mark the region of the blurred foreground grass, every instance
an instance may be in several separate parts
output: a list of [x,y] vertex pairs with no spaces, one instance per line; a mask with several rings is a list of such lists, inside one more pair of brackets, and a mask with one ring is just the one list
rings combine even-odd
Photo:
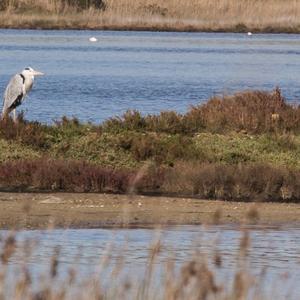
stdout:
[[[255,272],[250,268],[251,244],[250,234],[246,227],[241,228],[239,244],[233,246],[232,253],[226,253],[227,249],[220,249],[218,245],[218,238],[210,243],[210,253],[206,253],[202,246],[194,247],[195,251],[192,255],[177,260],[172,251],[164,243],[159,234],[153,237],[153,241],[146,251],[145,262],[138,274],[133,274],[126,262],[126,244],[123,249],[114,247],[113,242],[109,243],[99,258],[99,263],[89,268],[88,274],[82,274],[77,263],[85,255],[79,248],[76,262],[65,261],[63,250],[64,244],[48,248],[46,256],[49,260],[44,259],[40,270],[34,268],[38,262],[32,259],[37,257],[36,252],[39,248],[38,240],[28,238],[23,241],[18,240],[18,233],[3,234],[1,242],[0,279],[0,291],[1,299],[44,300],[63,300],[67,299],[82,300],[108,300],[113,299],[148,300],[152,299],[163,300],[207,300],[211,299],[234,300],[252,299],[254,300],[281,299],[282,295],[297,296],[289,290],[290,284],[288,273],[270,281],[266,280],[269,271],[265,265],[272,262],[265,261],[263,266],[256,266]],[[276,294],[269,285],[282,284],[280,294]],[[228,262],[230,265],[228,273]],[[222,255],[225,251],[226,255]]]

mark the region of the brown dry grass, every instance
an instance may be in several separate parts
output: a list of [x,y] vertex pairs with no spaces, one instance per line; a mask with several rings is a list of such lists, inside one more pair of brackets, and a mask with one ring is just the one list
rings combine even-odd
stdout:
[[[83,277],[75,266],[70,266],[67,273],[63,275],[60,266],[63,255],[60,248],[56,247],[52,249],[52,256],[48,262],[48,270],[43,272],[35,279],[31,267],[33,254],[37,247],[37,240],[25,240],[24,245],[18,242],[17,235],[9,234],[1,241],[0,272],[0,291],[1,299],[44,300],[62,300],[67,299],[86,300],[133,299],[140,300],[160,299],[171,300],[207,300],[212,299],[229,300],[236,300],[251,299],[255,300],[268,299],[277,299],[277,295],[268,295],[264,292],[268,284],[264,279],[266,274],[263,268],[261,274],[254,277],[248,267],[250,246],[251,242],[248,231],[243,230],[236,255],[236,265],[232,274],[219,277],[218,273],[222,274],[223,265],[227,263],[226,256],[222,256],[216,241],[212,254],[204,253],[200,248],[193,255],[182,262],[177,262],[173,254],[164,249],[164,245],[160,239],[156,239],[150,246],[143,269],[137,278],[126,270],[126,258],[123,253],[124,249],[116,249],[112,243],[108,245],[95,268],[95,274]],[[21,268],[11,271],[9,264],[16,252],[18,252]],[[166,257],[165,262],[160,263],[162,252]],[[156,279],[162,269],[161,280]],[[105,284],[107,277],[110,284]]]
[[217,199],[241,201],[270,201],[287,202],[292,201],[299,202],[300,196],[300,185],[299,178],[300,172],[296,170],[290,170],[285,168],[275,167],[265,164],[247,164],[231,165],[191,163],[183,162],[175,165],[175,167],[169,169],[165,176],[162,189],[165,192],[177,195],[192,195],[204,199]]
[[193,107],[184,115],[172,111],[162,112],[158,115],[146,115],[144,118],[138,111],[127,111],[123,116],[110,118],[103,125],[103,130],[114,131],[133,130],[163,132],[170,134],[192,134],[203,131],[215,133],[227,133],[231,131],[256,134],[269,133],[284,133],[288,132],[299,133],[300,127],[300,106],[292,105],[287,102],[278,87],[273,92],[255,91],[246,91],[227,96],[221,97],[217,96],[210,99],[206,102]]
[[233,31],[244,32],[248,30],[257,31],[280,32],[300,32],[300,3],[296,0],[246,0],[242,1],[234,0],[193,0],[189,1],[171,0],[162,1],[156,0],[117,0],[104,0],[104,9],[96,9],[92,7],[79,12],[72,4],[73,0],[67,4],[61,0],[40,0],[36,1],[28,0],[6,0],[5,10],[0,15],[0,26],[15,28],[75,28],[106,29],[167,30],[190,31]]
[[281,93],[280,89],[276,88],[272,93],[257,91],[248,91],[236,94],[232,96],[226,96],[222,98],[218,97],[211,98],[207,103],[194,107],[187,113],[186,118],[189,125],[194,123],[198,126],[198,131],[201,126],[211,132],[224,132],[232,130],[256,133],[269,132],[286,132],[293,131],[297,132],[300,128],[300,106],[294,106],[287,103]]
[[281,167],[275,167],[265,164],[224,165],[215,163],[177,162],[174,167],[151,167],[150,165],[135,171],[106,168],[79,161],[69,161],[53,160],[44,158],[30,161],[19,160],[0,164],[0,189],[11,191],[46,191],[120,193],[156,194],[160,195],[191,196],[203,199],[217,199],[237,201],[264,201],[293,202],[300,203],[300,171]]

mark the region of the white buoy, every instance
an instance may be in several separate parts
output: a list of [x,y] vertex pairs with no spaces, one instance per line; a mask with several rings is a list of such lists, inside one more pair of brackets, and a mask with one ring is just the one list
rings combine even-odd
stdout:
[[252,32],[248,32],[247,34],[248,36],[252,36]]
[[99,40],[95,37],[92,37],[88,39],[90,40],[88,41],[92,42],[96,42]]

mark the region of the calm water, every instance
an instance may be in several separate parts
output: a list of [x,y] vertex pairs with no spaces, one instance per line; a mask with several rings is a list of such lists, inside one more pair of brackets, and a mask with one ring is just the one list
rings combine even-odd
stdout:
[[[203,101],[216,94],[226,94],[245,89],[261,89],[270,90],[279,85],[288,99],[300,103],[300,35],[254,35],[250,37],[244,34],[182,33],[123,32],[95,31],[38,31],[0,30],[0,88],[1,94],[11,75],[29,65],[46,73],[45,77],[39,78],[34,90],[22,108],[26,113],[26,118],[49,122],[64,115],[77,117],[82,120],[100,122],[112,116],[122,113],[128,109],[137,109],[144,113],[157,113],[163,110],[174,110],[184,112],[192,105]],[[96,43],[92,43],[87,39],[94,35],[100,40]]]
[[[49,264],[55,247],[59,246],[61,250],[59,269],[59,274],[65,274],[72,265],[86,278],[97,270],[100,260],[106,252],[109,243],[112,247],[112,266],[117,260],[119,255],[124,256],[124,273],[136,280],[143,271],[147,261],[150,243],[157,235],[157,231],[149,229],[122,229],[118,230],[104,229],[91,229],[87,230],[65,230],[43,231],[21,231],[16,235],[20,246],[28,239],[39,241],[29,261],[30,268],[34,276],[47,273],[49,269]],[[258,276],[266,267],[266,274],[264,288],[269,294],[273,292],[273,299],[296,299],[300,299],[300,227],[260,228],[253,226],[250,230],[251,245],[249,259],[249,269],[253,276]],[[170,252],[178,264],[191,258],[195,251],[201,251],[210,261],[217,247],[223,258],[223,267],[217,271],[219,280],[230,282],[237,264],[237,258],[240,240],[242,233],[237,227],[231,226],[210,227],[194,226],[181,226],[164,229],[159,235],[163,245],[163,250],[160,254],[157,263],[157,277],[170,256]],[[22,269],[22,263],[25,259],[22,251],[18,250],[11,260],[10,265],[18,270]],[[8,233],[2,230],[1,237],[5,237]]]

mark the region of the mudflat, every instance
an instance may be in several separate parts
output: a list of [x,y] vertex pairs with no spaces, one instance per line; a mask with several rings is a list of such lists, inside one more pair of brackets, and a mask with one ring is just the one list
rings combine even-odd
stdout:
[[286,223],[300,224],[300,204],[290,203],[251,203],[210,200],[204,200],[189,198],[155,197],[135,195],[89,194],[71,193],[0,193],[0,229],[19,229],[24,228],[33,229],[54,227],[61,228],[86,228],[109,227],[150,227],[160,225],[184,225],[214,223],[245,223],[252,222],[272,225]]

